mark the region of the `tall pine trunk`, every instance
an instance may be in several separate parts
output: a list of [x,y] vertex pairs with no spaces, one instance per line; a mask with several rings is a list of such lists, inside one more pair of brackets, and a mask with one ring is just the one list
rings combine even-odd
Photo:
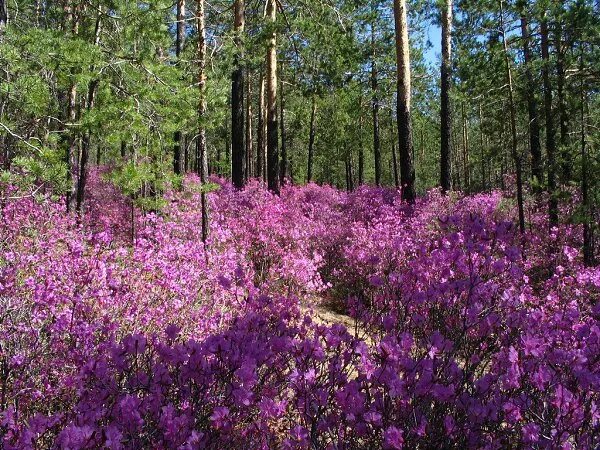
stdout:
[[[177,21],[175,50],[176,58],[179,60],[184,45],[186,28],[185,23],[185,11],[186,5],[185,0],[177,0],[176,5],[176,17]],[[174,132],[173,163],[173,169],[175,174],[181,174],[182,168],[182,153],[181,148],[182,134],[180,130]]]
[[415,174],[412,160],[413,150],[411,115],[410,111],[411,103],[411,85],[410,62],[406,0],[394,0],[395,35],[397,71],[397,121],[400,157],[400,175],[402,187],[402,199],[410,203],[414,202],[416,194],[414,185],[415,179]]
[[563,36],[562,25],[558,19],[555,24],[555,34],[554,38],[556,54],[557,106],[557,113],[559,124],[559,142],[561,169],[561,179],[564,185],[571,179],[571,164],[569,152],[569,124],[565,97],[566,69],[565,52],[563,44]]
[[313,93],[311,111],[310,122],[309,137],[308,152],[307,175],[307,183],[311,183],[313,174],[314,154],[315,133],[316,121],[316,117],[317,107],[316,98],[316,94]]
[[519,229],[523,234],[525,231],[525,213],[523,205],[523,184],[521,168],[521,155],[519,155],[517,132],[517,114],[514,97],[514,91],[510,58],[506,36],[506,30],[504,26],[504,13],[503,0],[500,0],[500,30],[502,34],[502,46],[504,50],[504,64],[506,71],[506,81],[508,92],[508,105],[510,117],[511,147],[511,154],[514,161],[517,174],[517,207],[519,211]]
[[205,190],[205,186],[208,180],[208,157],[206,141],[206,135],[204,123],[206,114],[206,49],[204,0],[197,0],[197,10],[196,15],[198,39],[197,49],[198,71],[198,130],[197,147],[198,163],[197,167],[200,180],[202,184],[201,199],[202,231],[202,240],[205,245],[209,234],[209,214],[207,194]]
[[231,104],[232,124],[232,154],[231,158],[232,162],[232,181],[235,187],[239,188],[243,188],[245,184],[245,164],[246,162],[244,140],[244,81],[245,75],[243,65],[243,47],[242,36],[244,32],[245,23],[244,14],[244,0],[234,0],[234,27],[236,51],[234,59],[234,69],[232,75]]
[[254,165],[252,125],[253,120],[252,101],[252,89],[251,76],[246,76],[246,106],[245,129],[246,164],[245,171],[245,175],[246,179],[252,178],[254,175],[253,173]]
[[520,232],[524,234],[525,226],[522,179],[521,158],[518,152],[518,141],[516,123],[516,109],[514,99],[514,91],[509,51],[507,41],[506,30],[504,24],[504,17],[503,0],[500,0],[500,22],[503,45],[508,95],[511,135],[511,153],[515,164],[516,172],[518,215]]
[[445,4],[442,12],[442,53],[441,76],[441,105],[440,113],[441,135],[440,160],[440,183],[443,193],[452,189],[451,160],[452,151],[451,144],[451,128],[452,124],[450,100],[451,79],[452,75],[451,44],[453,12],[453,0],[445,0]]
[[281,146],[281,154],[280,177],[280,183],[283,185],[285,181],[288,174],[288,165],[287,144],[286,139],[285,120],[284,85],[282,79],[280,82],[280,124]]
[[264,75],[261,74],[260,83],[260,88],[258,102],[257,125],[257,147],[256,170],[256,176],[266,181],[266,114],[265,95],[266,85]]
[[556,198],[556,160],[555,162],[556,154],[555,127],[554,122],[552,104],[552,89],[549,70],[549,53],[548,30],[547,18],[545,14],[540,25],[542,58],[543,62],[542,72],[544,93],[544,105],[546,128],[546,149],[548,161],[548,183],[549,205],[549,226],[552,227],[558,224],[558,206]]
[[371,24],[371,45],[372,49],[371,74],[372,104],[373,136],[373,145],[375,172],[375,183],[377,186],[381,186],[381,146],[380,141],[379,118],[378,80],[376,60],[376,45],[374,24]]
[[[85,194],[85,189],[87,180],[88,164],[90,148],[90,143],[91,137],[88,129],[83,136],[81,150],[81,157],[79,167],[79,174],[77,186],[76,201],[76,211],[81,212]],[[86,104],[86,108],[88,112],[91,111],[94,105],[96,91],[99,81],[96,77],[89,83]],[[102,23],[101,18],[102,10],[100,10],[97,16],[96,20],[94,38],[94,46],[98,46],[100,42],[100,36]]]
[[[276,33],[274,29],[269,36],[266,61],[267,83],[266,89],[267,91],[267,179],[269,191],[279,194],[279,168],[278,135],[277,100],[277,66],[276,43]],[[276,0],[267,0],[267,18],[274,28],[276,18]]]
[[543,183],[543,176],[539,121],[537,109],[537,102],[535,96],[536,87],[531,68],[530,33],[526,13],[526,3],[524,0],[519,3],[521,17],[520,21],[526,83],[525,92],[527,103],[529,122],[529,143],[531,159],[531,174],[533,179],[538,183]]

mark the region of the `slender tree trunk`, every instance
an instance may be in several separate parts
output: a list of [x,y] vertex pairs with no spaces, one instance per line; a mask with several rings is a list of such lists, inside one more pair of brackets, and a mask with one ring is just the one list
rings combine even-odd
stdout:
[[526,13],[526,2],[523,1],[519,4],[521,16],[520,20],[526,82],[525,91],[527,102],[529,122],[529,143],[531,159],[531,170],[532,178],[538,183],[543,183],[542,159],[540,140],[540,131],[537,108],[537,102],[535,96],[536,87],[531,68],[530,33]]
[[450,94],[452,73],[452,60],[451,45],[453,10],[453,0],[445,0],[445,5],[442,11],[442,53],[441,76],[441,100],[440,121],[441,125],[440,180],[441,188],[444,193],[452,189],[451,162],[451,128],[452,124],[450,100]]
[[479,124],[480,146],[480,157],[482,186],[482,190],[485,191],[487,190],[486,177],[486,166],[485,149],[486,147],[484,138],[483,123],[483,109],[481,103],[479,105]]
[[511,135],[511,151],[514,161],[516,169],[517,195],[519,226],[521,233],[525,233],[525,225],[522,182],[521,158],[518,152],[518,141],[516,123],[516,110],[514,100],[514,92],[511,67],[509,56],[509,51],[506,36],[506,32],[504,24],[504,17],[503,0],[500,0],[500,22],[503,41],[503,47],[505,59],[506,77],[508,88],[508,96],[510,117]]
[[247,83],[246,102],[246,121],[245,130],[246,160],[246,179],[253,177],[253,157],[254,159],[253,150],[253,142],[252,127],[253,115],[251,98],[252,100],[252,85],[249,75],[246,79]]
[[240,189],[244,187],[245,183],[245,164],[246,160],[245,156],[244,135],[244,81],[245,75],[243,65],[243,61],[242,36],[244,32],[245,23],[244,14],[244,0],[234,0],[234,25],[236,52],[234,60],[234,70],[232,76],[232,98],[231,102],[232,112],[232,181],[235,187]]
[[363,136],[363,121],[364,121],[362,113],[363,108],[362,99],[362,95],[359,100],[359,137],[358,160],[358,185],[361,186],[364,182],[364,159]]
[[541,43],[543,65],[542,70],[544,93],[544,104],[546,128],[546,149],[548,161],[548,179],[549,203],[549,226],[552,227],[558,224],[558,206],[556,198],[556,180],[555,176],[556,164],[556,151],[555,130],[552,105],[552,96],[553,98],[549,69],[549,53],[548,30],[547,19],[545,15],[540,23]]
[[[67,212],[73,211],[76,206],[76,193],[78,182],[78,175],[79,153],[77,145],[78,138],[75,132],[72,128],[69,133],[70,134],[66,157],[68,184],[68,190],[66,194],[66,206]],[[74,127],[77,116],[77,87],[74,81],[73,81],[69,90],[68,99],[67,117],[70,124]],[[67,22],[72,27],[71,31],[74,36],[78,35],[79,21],[76,9],[74,5],[67,5]]]
[[588,153],[586,143],[586,133],[585,114],[587,102],[587,98],[584,80],[584,46],[581,42],[579,71],[581,75],[580,96],[580,136],[581,158],[581,176],[582,204],[584,213],[583,230],[583,248],[584,264],[589,267],[595,265],[593,226],[592,228],[593,218],[593,211],[589,192]]
[[206,141],[206,134],[204,125],[206,113],[206,54],[205,21],[204,0],[197,0],[197,10],[196,15],[198,39],[197,48],[198,72],[198,126],[197,153],[199,157],[198,164],[198,175],[202,184],[201,199],[202,231],[202,240],[205,245],[209,234],[209,210],[207,194],[205,191],[205,186],[208,181],[208,155]]
[[[89,158],[90,142],[91,137],[88,129],[84,135],[81,148],[81,157],[79,167],[79,173],[76,197],[76,211],[81,212],[85,194],[85,189],[87,180],[88,162]],[[96,91],[99,81],[97,78],[91,81],[88,88],[87,99],[87,103],[86,107],[88,112],[91,111],[94,105]],[[102,25],[101,18],[102,9],[97,16],[96,21],[94,39],[94,45],[98,46],[100,42],[101,27]]]
[[391,147],[392,155],[392,159],[394,180],[394,184],[397,190],[400,188],[400,183],[398,167],[397,155],[395,142],[394,125],[393,111],[390,109],[391,114],[390,131],[390,137],[392,148]]
[[464,188],[467,193],[470,189],[470,173],[469,142],[468,127],[468,123],[465,111],[464,101],[461,106],[462,116],[462,138],[463,162]]
[[256,176],[266,181],[266,156],[266,119],[265,112],[266,114],[265,95],[266,83],[263,75],[261,73],[259,97],[258,100],[257,135],[257,153]]
[[[176,17],[177,21],[176,34],[176,39],[175,52],[177,59],[179,59],[184,46],[186,28],[185,23],[185,12],[186,4],[185,0],[177,0],[176,5]],[[173,162],[173,167],[174,173],[178,175],[181,174],[182,165],[181,156],[181,147],[182,135],[180,130],[174,132]]]
[[307,181],[308,184],[312,181],[313,171],[314,147],[315,137],[316,115],[317,107],[316,98],[316,94],[313,94],[311,111],[310,124],[309,136],[308,153]]
[[283,79],[280,82],[280,123],[281,145],[281,156],[280,179],[280,183],[283,185],[285,181],[288,174],[288,161],[287,148],[285,128],[285,117],[284,88]]
[[412,204],[416,197],[414,184],[415,178],[415,173],[412,160],[413,149],[411,115],[410,111],[411,89],[410,61],[407,17],[406,0],[394,0],[394,10],[397,66],[397,120],[400,156],[400,175],[402,187],[402,199]]
[[[267,170],[268,186],[269,190],[275,193],[279,194],[279,163],[278,140],[277,96],[277,66],[276,43],[276,32],[273,30],[269,38],[266,61],[267,81]],[[267,0],[267,18],[274,27],[276,19],[276,0]]]
[[559,19],[555,24],[555,45],[557,60],[556,59],[557,79],[557,112],[559,123],[559,142],[561,169],[561,180],[564,185],[571,179],[571,164],[568,145],[569,129],[567,110],[565,98],[565,85],[566,79],[564,46],[562,40],[562,26]]
[[376,45],[374,24],[371,24],[371,44],[372,50],[371,73],[372,103],[373,136],[373,145],[375,172],[375,183],[377,186],[381,186],[381,146],[380,141],[379,118],[378,80],[378,77],[376,59]]

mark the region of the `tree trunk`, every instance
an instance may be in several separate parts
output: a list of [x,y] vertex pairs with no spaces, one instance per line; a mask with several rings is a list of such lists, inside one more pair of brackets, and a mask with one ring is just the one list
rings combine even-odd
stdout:
[[[176,14],[177,23],[176,32],[176,39],[175,52],[177,59],[179,59],[184,46],[186,28],[185,23],[185,12],[186,4],[185,0],[177,0],[176,5],[177,9]],[[174,134],[173,161],[173,167],[174,173],[178,175],[181,174],[182,168],[181,153],[181,146],[182,136],[181,131],[177,130]]]
[[584,264],[589,267],[595,265],[593,226],[593,215],[592,204],[589,192],[588,153],[586,143],[586,135],[585,114],[587,102],[584,79],[584,64],[583,60],[584,50],[584,46],[581,42],[579,71],[581,75],[580,96],[580,128],[581,164],[581,176],[582,204],[584,216],[583,225],[583,250]]
[[461,106],[462,116],[462,137],[463,165],[464,187],[465,191],[469,193],[470,187],[470,176],[469,145],[468,124],[466,115],[464,101]]
[[481,181],[482,191],[487,191],[486,176],[486,167],[485,148],[486,148],[485,144],[483,126],[483,109],[481,103],[479,105],[479,127],[480,145]]
[[[79,167],[79,176],[77,185],[76,202],[76,212],[81,212],[85,194],[85,186],[86,186],[90,144],[90,132],[88,129],[83,137],[81,149],[81,157]],[[96,90],[99,83],[99,79],[93,79],[89,84],[87,96],[87,103],[86,107],[88,112],[91,111],[94,105]],[[94,39],[94,45],[98,46],[100,42],[100,36],[102,23],[101,20],[101,15],[102,11],[100,10],[96,19]]]
[[252,87],[250,77],[247,77],[246,108],[245,142],[246,150],[246,170],[245,174],[246,179],[252,178],[254,174],[253,173],[254,166],[253,161],[253,144],[252,125],[253,115],[251,98],[252,100]]
[[245,75],[243,65],[243,58],[242,37],[245,25],[244,18],[244,0],[234,0],[234,27],[236,51],[234,59],[234,69],[232,75],[232,97],[231,101],[232,115],[232,181],[235,187],[239,189],[243,188],[245,184],[245,164],[246,160],[245,156],[244,135],[244,81]]
[[517,197],[519,224],[520,232],[525,233],[525,224],[523,198],[521,160],[518,150],[518,141],[516,123],[516,110],[514,100],[514,92],[511,67],[504,23],[504,17],[503,0],[500,0],[500,24],[503,41],[503,45],[508,93],[511,133],[511,151],[514,161],[516,169]]
[[392,147],[391,149],[392,153],[392,165],[394,180],[394,184],[397,190],[400,188],[400,180],[399,176],[397,154],[396,150],[395,141],[393,109],[390,109],[390,139]]
[[552,104],[552,89],[550,80],[549,65],[549,54],[548,31],[547,19],[545,15],[541,22],[540,32],[541,34],[541,44],[543,64],[542,70],[544,93],[544,104],[546,128],[546,149],[548,161],[549,220],[549,226],[552,227],[558,224],[558,206],[556,198],[556,181],[555,176],[556,164],[555,160],[556,150],[555,131]]
[[525,93],[527,101],[529,124],[529,141],[531,160],[531,173],[532,177],[538,184],[543,182],[542,158],[540,140],[540,132],[537,108],[537,102],[535,96],[536,87],[531,68],[530,33],[526,13],[525,0],[519,4],[521,16],[520,20],[526,82]]
[[316,98],[316,94],[313,93],[312,102],[310,122],[308,152],[307,183],[312,182],[313,170],[314,148],[315,136],[316,114],[317,108]]
[[[274,29],[269,37],[266,60],[267,82],[267,143],[267,170],[268,186],[269,190],[277,194],[279,193],[279,168],[278,135],[277,100],[277,66],[276,43],[276,34]],[[267,0],[267,18],[274,27],[276,17],[276,0]]]
[[378,82],[378,78],[376,60],[376,46],[374,25],[371,25],[371,44],[372,50],[371,73],[372,103],[373,135],[373,145],[375,172],[375,183],[377,186],[381,186],[381,146],[380,141],[379,118]]
[[567,110],[565,98],[565,84],[566,80],[565,63],[565,57],[564,48],[562,40],[562,26],[560,22],[556,20],[555,27],[555,40],[557,79],[557,112],[559,123],[559,142],[561,169],[561,180],[564,185],[571,179],[571,164],[568,145],[569,130]]
[[284,89],[283,82],[281,79],[280,84],[280,123],[281,145],[281,156],[280,179],[280,183],[283,185],[285,181],[288,174],[288,160],[286,140],[285,125],[285,112],[284,93]]
[[400,157],[400,175],[402,187],[402,199],[410,203],[414,202],[416,194],[414,185],[415,175],[412,159],[413,149],[411,115],[410,111],[411,89],[410,60],[407,19],[406,0],[394,0],[394,8],[397,73],[397,121]]
[[266,114],[265,95],[266,83],[263,75],[261,73],[259,97],[258,100],[257,135],[257,150],[256,173],[256,177],[266,180],[266,138],[266,119],[265,112]]
[[198,175],[202,184],[201,199],[202,231],[202,241],[206,245],[209,233],[209,215],[207,194],[205,191],[205,186],[208,181],[208,155],[206,141],[206,134],[204,125],[206,113],[206,52],[205,23],[204,0],[197,0],[197,10],[196,15],[198,39],[197,49],[198,71],[198,93],[199,97],[198,106],[198,136],[197,140],[198,168]]
[[362,94],[359,100],[359,141],[358,146],[359,144],[358,153],[358,185],[361,186],[364,182],[364,160],[363,135],[363,117],[362,112],[363,108],[362,101]]
[[440,185],[444,193],[452,189],[451,164],[451,128],[452,124],[451,117],[450,96],[452,63],[451,56],[451,43],[453,12],[453,0],[445,0],[445,6],[442,11],[442,53],[441,76],[441,105],[440,120],[441,126],[440,169]]

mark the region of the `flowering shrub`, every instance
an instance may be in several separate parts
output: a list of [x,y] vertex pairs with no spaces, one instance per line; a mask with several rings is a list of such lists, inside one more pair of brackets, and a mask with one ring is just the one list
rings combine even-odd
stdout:
[[[60,203],[22,198],[3,202],[0,229],[0,429],[4,448],[333,448],[594,448],[600,444],[600,269],[583,269],[578,250],[581,230],[575,225],[562,225],[552,232],[560,247],[550,252],[544,214],[531,204],[531,229],[521,237],[510,219],[513,212],[500,192],[451,199],[433,191],[409,208],[394,190],[362,187],[350,195],[325,186],[283,187],[281,197],[272,196],[257,181],[238,192],[223,180],[214,180],[221,188],[210,194],[211,228],[206,248],[201,241],[198,181],[192,176],[185,180],[183,192],[166,192],[163,212],[142,214],[95,171],[90,178],[88,209],[79,222],[66,215]],[[355,328],[320,323],[307,308],[316,300],[332,302],[354,318]]]

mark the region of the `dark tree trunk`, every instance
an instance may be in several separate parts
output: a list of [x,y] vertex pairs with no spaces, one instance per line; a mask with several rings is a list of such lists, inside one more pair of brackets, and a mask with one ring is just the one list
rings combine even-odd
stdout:
[[468,123],[465,111],[465,106],[463,102],[461,107],[462,115],[462,141],[463,163],[464,189],[468,193],[470,189],[470,165],[469,144]]
[[197,49],[198,71],[198,93],[199,97],[198,106],[198,136],[197,141],[198,167],[198,175],[202,184],[201,199],[202,231],[202,240],[205,245],[209,234],[209,214],[207,193],[205,191],[205,185],[208,181],[208,155],[206,141],[206,134],[204,124],[206,112],[206,54],[205,23],[204,0],[197,0],[197,11],[196,15],[198,39]]
[[565,85],[566,79],[564,46],[562,40],[562,26],[558,20],[555,24],[555,41],[557,78],[557,112],[559,123],[559,143],[561,167],[561,179],[563,184],[568,183],[571,179],[571,160],[569,152],[569,127],[566,103],[565,98]]
[[266,162],[265,164],[266,156],[266,121],[265,114],[266,110],[265,99],[265,80],[263,75],[261,75],[260,84],[260,88],[258,102],[257,125],[257,149],[256,172],[256,176],[266,181]]
[[397,81],[397,121],[400,157],[400,175],[402,187],[402,199],[410,203],[414,203],[416,195],[414,185],[415,179],[415,173],[412,158],[413,152],[412,131],[411,114],[410,110],[411,90],[410,60],[406,0],[394,0],[395,37],[396,41]]
[[371,73],[372,105],[373,135],[373,145],[375,172],[375,183],[377,186],[381,186],[381,146],[380,141],[379,118],[378,80],[376,60],[376,46],[374,24],[371,27],[371,42],[372,50]]
[[440,182],[443,193],[452,189],[451,163],[451,156],[452,152],[451,143],[451,127],[452,123],[451,118],[450,95],[452,62],[451,61],[451,38],[452,28],[453,6],[452,0],[445,0],[445,6],[442,11],[442,54],[441,77],[441,100],[440,121],[441,125]]
[[[272,31],[268,44],[266,64],[267,80],[267,84],[266,88],[267,94],[267,170],[268,186],[269,190],[277,194],[279,193],[279,175],[278,129],[277,106],[277,66],[276,43],[276,32]],[[274,25],[276,18],[276,0],[268,0],[266,16],[269,21]]]
[[245,178],[248,179],[253,177],[254,175],[253,171],[254,167],[253,143],[252,126],[253,115],[251,98],[252,100],[252,84],[249,76],[245,78],[247,82],[246,103],[246,119],[245,131],[246,159]]
[[520,5],[521,19],[520,17],[521,28],[521,32],[526,78],[525,94],[527,101],[529,124],[529,143],[531,159],[531,173],[532,177],[537,183],[541,184],[543,180],[542,160],[540,138],[540,132],[537,108],[537,102],[535,96],[536,87],[531,68],[530,33],[526,13],[525,1],[521,1]]
[[312,182],[313,171],[314,147],[315,137],[316,115],[317,106],[316,101],[316,94],[313,94],[312,100],[311,115],[310,119],[309,142],[308,147],[307,182],[308,183]]
[[244,0],[234,0],[234,25],[236,52],[234,60],[234,70],[232,76],[232,97],[231,101],[232,115],[232,181],[235,187],[239,189],[243,188],[245,184],[245,164],[246,162],[244,140],[244,80],[245,76],[244,72],[243,63],[242,34],[244,33]]
[[285,125],[285,112],[284,93],[283,80],[280,83],[280,123],[281,145],[281,156],[280,179],[280,183],[283,185],[285,181],[288,174],[288,160],[286,140]]
[[581,75],[580,96],[580,136],[581,158],[581,177],[582,205],[584,214],[583,229],[583,250],[584,264],[589,267],[594,266],[595,264],[593,225],[593,216],[592,203],[589,191],[589,175],[588,168],[589,162],[586,141],[586,131],[585,116],[587,101],[584,79],[584,64],[583,60],[584,50],[584,46],[581,42],[579,71]]
[[[177,9],[176,16],[177,20],[175,53],[177,58],[179,59],[183,48],[185,37],[185,0],[177,0]],[[181,174],[182,165],[181,156],[182,153],[181,148],[182,134],[179,130],[174,133],[173,162],[173,167],[174,173],[178,175]]]
[[544,104],[546,128],[546,149],[548,161],[548,182],[549,204],[549,226],[552,227],[558,224],[558,206],[556,198],[556,180],[555,176],[556,164],[556,151],[555,130],[552,105],[552,96],[553,98],[549,69],[549,53],[548,30],[547,18],[544,16],[541,22],[540,33],[541,31],[541,44],[543,64],[542,70],[544,93]]
[[515,165],[516,171],[518,215],[519,219],[519,226],[521,233],[525,233],[525,225],[522,182],[521,158],[518,152],[518,141],[516,123],[516,111],[514,99],[514,92],[511,67],[505,27],[504,26],[504,18],[503,0],[500,0],[500,19],[501,31],[503,39],[503,44],[506,73],[506,77],[508,92],[508,97],[510,117],[511,135],[511,152]]
[[394,125],[394,121],[393,112],[394,111],[390,110],[391,116],[390,115],[391,120],[390,125],[390,134],[392,158],[394,181],[396,189],[400,189],[400,181],[398,167],[397,155],[395,142]]

